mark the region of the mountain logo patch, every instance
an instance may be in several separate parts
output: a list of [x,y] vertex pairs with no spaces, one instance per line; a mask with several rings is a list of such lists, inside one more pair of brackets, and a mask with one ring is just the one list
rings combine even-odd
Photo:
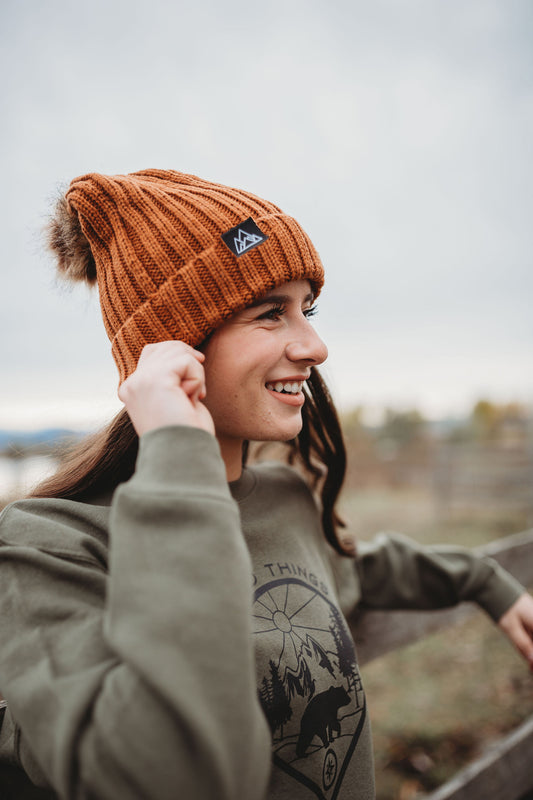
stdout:
[[257,225],[251,217],[250,217],[243,222],[223,233],[221,237],[225,244],[235,256],[239,257],[266,241],[268,237]]

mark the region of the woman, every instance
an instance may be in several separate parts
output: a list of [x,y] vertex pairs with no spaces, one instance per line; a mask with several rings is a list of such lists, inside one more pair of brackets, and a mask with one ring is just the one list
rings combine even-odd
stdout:
[[[148,170],[124,176],[87,175],[73,181],[52,222],[49,241],[66,276],[98,284],[103,316],[119,371],[124,413],[31,498],[6,508],[0,527],[1,642],[0,689],[8,701],[0,754],[45,790],[47,798],[239,798],[374,797],[370,735],[364,694],[345,615],[358,604],[374,608],[433,608],[473,599],[496,619],[533,665],[533,601],[513,579],[492,562],[458,549],[423,549],[399,537],[382,537],[358,555],[340,540],[335,505],[344,473],[344,451],[334,407],[316,369],[328,353],[309,320],[324,279],[321,261],[301,226],[272,204],[244,192],[171,171]],[[290,459],[299,462],[304,476],[282,463],[243,467],[249,441],[289,442]]]

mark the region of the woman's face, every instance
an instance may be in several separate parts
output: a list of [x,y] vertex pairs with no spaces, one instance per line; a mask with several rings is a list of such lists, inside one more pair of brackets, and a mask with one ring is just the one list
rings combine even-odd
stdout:
[[244,440],[267,441],[286,441],[293,438],[299,433],[302,423],[301,411],[304,401],[301,384],[309,377],[311,366],[321,364],[327,358],[327,349],[310,323],[314,298],[308,281],[300,280],[283,284],[267,294],[252,306],[236,314],[213,333],[204,350],[207,394],[204,401],[213,418],[217,437],[222,446],[232,443],[240,446]]

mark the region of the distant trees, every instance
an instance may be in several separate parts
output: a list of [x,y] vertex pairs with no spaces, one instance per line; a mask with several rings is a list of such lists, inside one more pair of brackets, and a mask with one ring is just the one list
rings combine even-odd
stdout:
[[429,420],[416,408],[398,410],[387,408],[377,424],[368,424],[365,408],[360,406],[343,415],[342,419],[349,456],[348,481],[354,488],[372,485],[394,486],[415,483],[419,485],[429,480],[438,452],[443,445],[489,443],[504,447],[530,447],[533,440],[533,419],[531,409],[515,402],[499,404],[483,398],[475,403],[470,412],[461,419]]
[[517,403],[496,404],[486,400],[480,400],[475,404],[470,417],[470,427],[473,437],[479,439],[499,439],[513,435],[527,434],[527,430],[529,422],[527,408]]
[[427,433],[427,421],[419,411],[415,409],[404,411],[395,411],[391,409],[387,409],[385,413],[385,418],[380,430],[380,438],[390,439],[400,445],[405,445],[422,439]]
[[533,426],[532,410],[517,402],[498,404],[486,399],[480,399],[475,403],[470,412],[463,419],[430,421],[417,409],[398,410],[386,408],[379,423],[372,425],[365,423],[365,408],[360,406],[342,415],[343,428],[346,436],[351,442],[389,442],[400,448],[426,439],[457,440],[493,440],[508,436],[511,431],[517,436],[527,436]]

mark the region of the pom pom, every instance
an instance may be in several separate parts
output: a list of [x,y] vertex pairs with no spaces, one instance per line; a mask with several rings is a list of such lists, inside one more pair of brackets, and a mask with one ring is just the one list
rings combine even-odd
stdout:
[[56,206],[54,214],[47,227],[47,245],[56,256],[58,272],[64,277],[73,281],[84,281],[91,285],[95,283],[97,278],[96,266],[89,242],[82,230],[77,213],[69,204],[65,198],[61,197]]

